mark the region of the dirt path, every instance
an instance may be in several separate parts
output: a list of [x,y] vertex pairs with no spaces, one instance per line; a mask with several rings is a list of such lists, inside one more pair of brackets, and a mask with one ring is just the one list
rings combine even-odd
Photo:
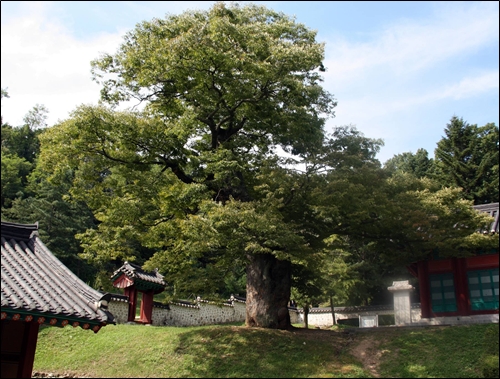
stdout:
[[387,338],[387,331],[385,331],[385,336],[378,330],[374,330],[362,332],[349,331],[339,332],[335,332],[330,330],[296,329],[295,333],[307,338],[314,340],[322,339],[331,343],[333,348],[339,352],[345,351],[357,358],[362,364],[364,369],[368,371],[374,377],[380,377],[379,369],[381,358],[385,350],[380,350],[380,346]]
[[357,333],[354,342],[349,351],[352,355],[361,361],[365,369],[371,373],[375,377],[380,377],[379,371],[380,359],[383,353],[378,347],[382,342],[379,335],[365,334],[367,335]]

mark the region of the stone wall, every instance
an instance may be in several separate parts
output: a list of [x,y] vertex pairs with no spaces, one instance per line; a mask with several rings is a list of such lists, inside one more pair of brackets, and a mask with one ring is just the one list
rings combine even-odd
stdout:
[[[202,300],[199,300],[196,304],[173,303],[166,305],[156,302],[153,303],[152,320],[152,325],[157,326],[193,326],[200,325],[219,324],[235,322],[244,322],[246,315],[246,307],[243,301],[234,300],[226,304],[219,304]],[[115,316],[117,324],[126,323],[128,319],[128,297],[121,295],[113,294],[107,309]]]
[[[339,320],[350,319],[357,319],[361,316],[390,315],[395,313],[393,306],[354,306],[350,307],[334,307],[336,324]],[[311,308],[308,315],[308,323],[310,326],[329,327],[333,325],[333,319],[331,311],[331,308]],[[304,324],[304,314],[302,308],[288,310],[290,311],[291,324]],[[420,303],[411,304],[411,314],[412,322],[418,322],[420,319]]]
[[231,304],[218,304],[205,301],[199,301],[197,305],[193,305],[174,303],[169,304],[169,309],[153,307],[153,325],[184,326],[206,325],[215,324],[221,324],[235,322],[245,322],[245,304],[236,301]]
[[[172,303],[168,305],[154,302],[152,317],[152,326],[193,326],[239,322],[245,322],[246,310],[245,301],[235,300],[226,304],[218,304],[204,300],[200,300],[193,304],[179,303]],[[394,314],[394,308],[390,306],[370,306],[366,307],[335,307],[335,320],[359,318],[359,316]],[[333,326],[333,320],[330,308],[311,308],[307,318],[310,326],[327,327]],[[117,323],[127,323],[128,307],[127,297],[122,295],[113,295],[108,309],[115,317]],[[290,319],[292,324],[304,324],[304,314],[302,308],[289,308]],[[411,323],[420,322],[420,304],[411,304]]]
[[123,296],[118,297],[118,296],[113,295],[111,300],[108,305],[108,309],[115,318],[116,323],[120,324],[122,323],[126,323],[128,318],[128,301],[127,297]]

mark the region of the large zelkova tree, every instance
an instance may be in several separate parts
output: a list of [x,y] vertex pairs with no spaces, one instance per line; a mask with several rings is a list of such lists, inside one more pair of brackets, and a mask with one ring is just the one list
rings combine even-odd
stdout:
[[[76,182],[87,183],[87,198],[101,224],[99,230],[88,232],[83,240],[88,254],[108,255],[109,259],[132,258],[139,248],[150,249],[150,264],[160,266],[173,278],[183,272],[183,279],[175,283],[207,293],[221,277],[221,273],[242,264],[247,266],[247,325],[287,328],[290,324],[287,308],[290,290],[292,257],[304,254],[309,248],[293,223],[287,222],[280,210],[292,193],[278,193],[268,190],[264,172],[272,176],[278,158],[276,147],[299,156],[322,144],[325,117],[332,116],[336,100],[320,86],[324,45],[315,41],[316,33],[286,15],[255,5],[243,6],[217,3],[209,11],[192,11],[140,23],[126,37],[116,54],[102,56],[93,62],[93,76],[103,85],[102,100],[112,103],[135,99],[146,104],[142,117],[131,113],[114,114],[103,108],[81,107],[62,127],[68,132],[59,143],[71,145],[72,151],[65,151],[66,158],[80,160]],[[62,166],[60,148],[47,153],[46,160],[57,159]],[[56,130],[46,137],[57,141]]]
[[[291,326],[287,306],[293,285],[306,300],[316,296],[319,280],[310,281],[324,260],[332,258],[332,252],[354,246],[388,261],[406,262],[420,258],[434,246],[446,254],[477,244],[478,236],[470,234],[485,219],[458,197],[459,190],[435,190],[421,180],[400,175],[389,177],[374,157],[382,141],[365,138],[353,128],[339,127],[329,137],[323,130],[325,119],[333,114],[335,99],[321,87],[323,45],[315,41],[315,33],[286,15],[258,6],[226,6],[220,2],[207,11],[194,11],[141,23],[128,34],[115,55],[105,55],[93,62],[94,78],[103,84],[102,99],[113,104],[135,99],[146,105],[143,110],[118,111],[106,106],[79,106],[67,120],[46,131],[41,137],[40,169],[49,174],[54,185],[69,171],[73,173],[71,196],[88,204],[100,225],[79,235],[85,258],[101,263],[134,260],[150,269],[158,267],[172,287],[173,297],[194,293],[207,296],[216,295],[229,279],[233,282],[246,273],[247,325],[284,329]],[[339,276],[343,258],[326,273]],[[287,160],[278,154],[279,147],[296,159]]]
[[492,123],[479,127],[475,124],[469,124],[461,118],[454,116],[447,125],[444,137],[439,141],[435,150],[435,160],[440,182],[462,188],[465,199],[473,200],[475,204],[499,202],[499,127]]

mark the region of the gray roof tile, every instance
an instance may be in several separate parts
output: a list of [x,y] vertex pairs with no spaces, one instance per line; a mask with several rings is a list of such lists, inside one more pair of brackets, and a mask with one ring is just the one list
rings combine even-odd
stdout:
[[124,274],[129,278],[133,280],[136,279],[143,282],[151,283],[156,286],[154,287],[163,288],[166,286],[166,282],[163,280],[163,276],[156,270],[149,272],[144,271],[141,266],[125,261],[123,265],[112,274],[112,280],[115,280]]
[[115,322],[113,315],[107,311],[106,303],[109,299],[109,294],[103,294],[92,288],[82,281],[53,255],[38,236],[38,225],[25,225],[5,222],[1,221],[1,302],[2,320],[16,314],[38,316],[39,323],[43,316],[46,322],[53,320],[53,325],[73,323],[86,328],[91,327],[96,333],[102,325]]

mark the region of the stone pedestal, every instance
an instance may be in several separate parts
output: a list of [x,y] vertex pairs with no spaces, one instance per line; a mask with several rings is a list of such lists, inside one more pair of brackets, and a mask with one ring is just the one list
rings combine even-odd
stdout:
[[394,299],[394,307],[395,325],[401,325],[411,323],[411,310],[410,293],[414,288],[409,284],[408,280],[404,281],[394,281],[392,286],[388,287],[388,290],[393,293]]

